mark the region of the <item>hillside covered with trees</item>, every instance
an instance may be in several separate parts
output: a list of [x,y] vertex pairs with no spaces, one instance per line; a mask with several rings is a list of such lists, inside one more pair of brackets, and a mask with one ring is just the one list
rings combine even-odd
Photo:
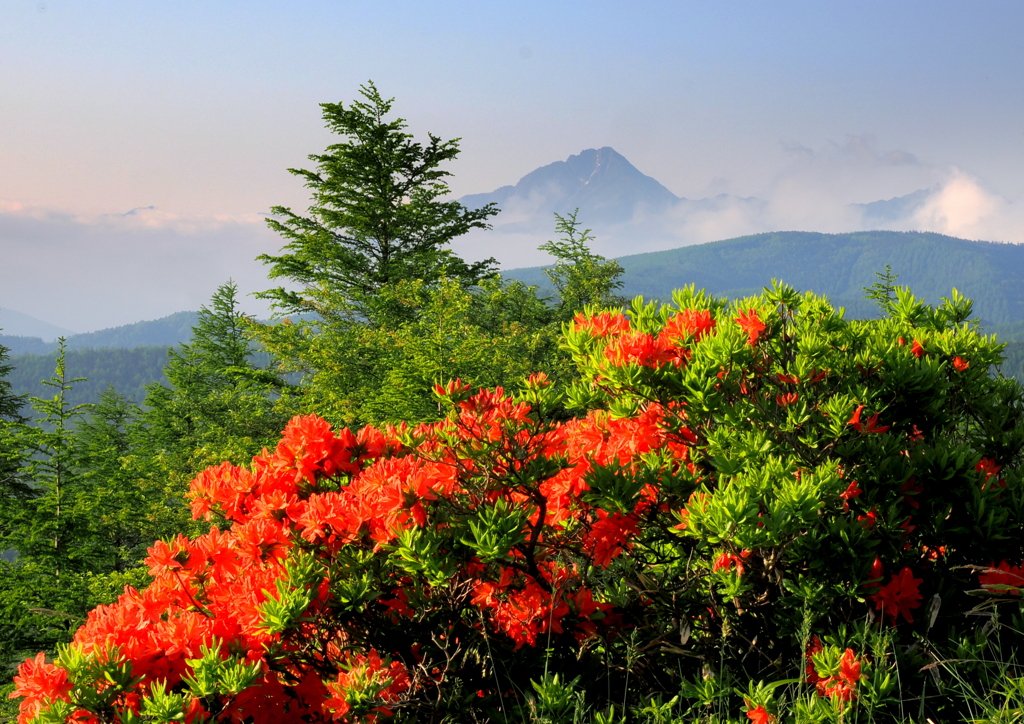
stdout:
[[[934,233],[916,232],[867,231],[835,234],[804,232],[772,232],[656,252],[616,258],[623,269],[623,292],[629,297],[641,295],[651,299],[669,300],[672,290],[690,284],[714,294],[734,298],[757,293],[777,278],[798,288],[826,295],[855,319],[877,316],[877,308],[864,298],[863,289],[875,282],[875,274],[888,266],[899,275],[899,281],[929,303],[938,304],[955,287],[975,302],[976,315],[986,327],[1024,321],[1024,249],[1021,245],[971,241]],[[543,288],[546,284],[542,268],[509,270],[505,275]]]

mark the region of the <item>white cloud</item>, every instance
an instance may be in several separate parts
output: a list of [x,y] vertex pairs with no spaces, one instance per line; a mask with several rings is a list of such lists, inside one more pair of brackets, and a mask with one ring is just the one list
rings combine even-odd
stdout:
[[[277,285],[266,279],[266,267],[254,259],[261,253],[276,253],[283,242],[265,227],[263,216],[187,216],[150,206],[88,217],[0,199],[0,307],[14,309],[61,326],[82,331],[155,318],[205,304],[218,285],[233,277],[244,295]],[[1024,209],[1021,202],[1008,200],[963,170],[926,163],[907,150],[881,149],[871,136],[852,136],[815,150],[795,142],[784,144],[784,161],[771,183],[750,199],[724,195],[682,202],[664,214],[651,214],[641,207],[629,223],[601,227],[580,215],[581,224],[594,227],[594,250],[610,258],[777,230],[844,232],[876,228],[931,231],[972,239],[1024,242]],[[469,261],[494,255],[504,269],[548,263],[550,259],[536,247],[555,236],[553,219],[542,198],[532,198],[497,217],[503,227],[490,232],[475,231],[453,243],[453,249]],[[859,204],[902,196],[926,188],[913,203],[893,205],[889,215],[867,215]],[[246,311],[266,315],[265,304],[246,296]]]
[[[275,253],[282,244],[259,217],[188,217],[154,209],[137,209],[130,213],[82,216],[0,200],[0,246],[3,262],[0,266],[0,305],[69,328],[85,331],[159,317],[205,304],[218,286],[233,277],[244,295],[273,286],[266,278],[264,265],[254,260],[259,253]],[[243,307],[252,313],[266,314],[266,304],[246,296]]]
[[1009,203],[1001,197],[982,188],[976,180],[955,169],[950,178],[935,190],[921,206],[916,209],[908,221],[920,229],[934,231],[955,236],[975,236],[984,230],[997,227],[1009,220],[1011,209]]

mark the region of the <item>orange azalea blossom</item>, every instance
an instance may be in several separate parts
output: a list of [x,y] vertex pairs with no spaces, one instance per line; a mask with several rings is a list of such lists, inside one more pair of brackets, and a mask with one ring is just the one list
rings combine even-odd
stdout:
[[848,702],[856,698],[856,687],[862,677],[861,670],[861,663],[857,660],[853,650],[847,647],[840,659],[840,666],[838,674],[820,680],[817,685],[820,695],[831,697],[841,702]]
[[879,413],[876,413],[869,418],[866,424],[861,422],[861,415],[865,405],[859,405],[854,412],[847,424],[853,426],[856,431],[867,433],[886,433],[891,427],[887,425],[883,426],[878,426],[878,421]]
[[776,402],[781,407],[786,407],[798,401],[798,392],[790,392],[788,393],[783,393],[776,396]]
[[434,385],[433,390],[438,397],[451,398],[455,401],[459,402],[466,398],[471,389],[470,385],[462,382],[461,377],[454,380],[450,381],[445,385],[438,383]]
[[984,480],[982,484],[982,490],[988,490],[996,487],[1001,488],[1005,488],[1006,484],[1005,479],[997,477],[1002,467],[990,458],[983,457],[979,463],[975,466],[975,470],[984,474]]
[[749,720],[754,724],[770,724],[775,721],[776,717],[768,713],[768,712],[761,704],[756,707],[750,708],[751,704],[747,702],[748,708],[746,714]]
[[858,522],[862,522],[865,528],[869,529],[874,527],[877,521],[877,511],[874,507],[865,514],[857,517]]
[[1024,587],[1024,566],[1012,566],[1004,559],[997,565],[991,564],[987,570],[979,574],[979,582],[983,587],[988,588],[994,592],[1012,595],[1019,595],[1022,587]]
[[931,547],[926,545],[922,545],[921,552],[929,561],[936,561],[945,556],[948,548],[945,546]]
[[859,682],[863,677],[861,670],[861,663],[852,649],[848,648],[841,654],[838,673],[830,676],[824,676],[815,667],[812,656],[824,650],[820,640],[815,635],[809,643],[806,655],[806,665],[805,670],[808,683],[814,685],[819,696],[832,698],[842,703],[848,702],[856,698],[856,689]]
[[616,366],[634,363],[649,367],[655,368],[672,361],[678,367],[689,355],[688,351],[679,349],[664,337],[638,332],[630,332],[618,336],[611,341],[604,350],[605,357]]
[[816,686],[823,679],[818,674],[812,659],[813,655],[820,652],[823,648],[820,640],[817,636],[813,636],[808,642],[807,649],[805,653],[805,670],[806,680],[811,684]]
[[911,349],[912,354],[919,359],[927,354],[925,349],[918,339],[914,339]]
[[586,331],[593,336],[601,338],[618,335],[628,332],[631,328],[629,320],[621,313],[602,312],[600,314],[588,317],[582,313],[576,313],[573,322],[573,330],[578,331]]
[[970,366],[968,361],[963,358],[959,356],[955,356],[952,361],[953,367],[959,372],[963,372]]
[[896,624],[897,619],[901,616],[910,624],[914,621],[911,611],[920,607],[922,598],[918,588],[923,580],[914,577],[910,567],[905,567],[897,574],[893,575],[891,581],[872,597],[878,610],[889,616],[892,624]]
[[824,379],[829,375],[827,370],[816,371],[818,370],[812,370],[811,377],[807,378],[807,382],[811,384],[818,382]]
[[713,564],[712,570],[716,572],[721,571],[728,571],[735,568],[737,575],[742,576],[745,570],[744,561],[751,555],[751,551],[747,550],[743,550],[738,555],[726,552],[724,552],[717,556]]
[[900,490],[902,494],[901,498],[903,502],[915,509],[920,509],[920,504],[916,498],[925,490],[923,484],[916,481],[916,477],[911,475],[907,481],[901,486]]
[[753,346],[756,344],[760,334],[766,329],[766,325],[760,320],[756,311],[752,308],[745,311],[741,310],[738,317],[735,320],[742,330],[748,334],[747,344]]
[[862,585],[862,587],[867,588],[878,587],[884,576],[884,567],[879,557],[876,557],[869,571],[867,580]]
[[717,321],[712,317],[710,310],[700,310],[684,309],[670,317],[664,326],[659,336],[663,337],[667,340],[675,340],[699,342],[703,338],[714,331]]
[[849,501],[858,497],[864,492],[858,487],[857,481],[851,481],[846,490],[840,494],[840,497],[843,501],[843,512],[849,512]]
[[601,568],[606,568],[622,551],[632,547],[632,543],[629,539],[638,535],[638,521],[635,516],[618,513],[611,514],[599,509],[596,513],[597,518],[583,538],[583,549],[592,559],[595,565]]
[[[336,680],[324,687],[325,694],[329,692],[331,696],[325,700],[324,708],[331,712],[336,720],[343,720],[351,708],[349,701],[350,697],[362,698],[361,693],[368,689],[376,693],[376,698],[387,703],[396,701],[401,693],[408,689],[410,685],[407,669],[399,662],[386,663],[375,649],[371,649],[367,655],[360,654],[353,657],[347,668],[338,673]],[[391,709],[384,705],[373,710],[385,715],[391,715]]]
[[55,700],[70,701],[70,693],[73,687],[68,678],[68,672],[54,664],[46,662],[44,653],[40,651],[34,659],[28,659],[19,666],[17,675],[13,679],[15,687],[9,698],[24,697],[21,703],[21,712],[18,719],[19,724],[25,724],[38,715],[44,703]]

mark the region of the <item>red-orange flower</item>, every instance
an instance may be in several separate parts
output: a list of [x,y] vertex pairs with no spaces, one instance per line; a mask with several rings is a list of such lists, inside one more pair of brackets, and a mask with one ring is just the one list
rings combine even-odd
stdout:
[[911,611],[920,607],[922,597],[919,591],[919,587],[923,580],[914,577],[910,567],[905,567],[897,574],[893,575],[892,580],[871,598],[875,601],[877,609],[883,611],[883,615],[888,615],[894,625],[901,615],[909,624],[914,621]]
[[798,399],[798,392],[789,392],[787,393],[782,393],[776,396],[776,402],[781,407],[786,407],[795,403]]
[[979,574],[979,582],[985,588],[994,587],[992,591],[1014,595],[1018,595],[1024,583],[1024,566],[1012,566],[1004,559],[997,565],[992,565],[985,571]]
[[992,458],[983,457],[979,463],[975,466],[975,470],[984,474],[984,481],[982,484],[982,490],[986,490],[995,487],[1004,488],[1006,484],[1005,480],[998,477],[1000,471],[1002,466],[998,465]]
[[737,575],[742,575],[745,569],[744,565],[744,561],[749,557],[751,552],[748,550],[742,550],[739,555],[726,552],[720,554],[713,563],[712,570],[716,572],[721,571],[728,571],[735,568]]
[[27,722],[35,717],[44,703],[56,700],[68,701],[72,685],[68,678],[68,672],[54,664],[45,662],[45,653],[41,652],[33,659],[27,659],[18,668],[18,673],[13,679],[15,690],[10,694],[10,698],[25,697],[20,704],[19,723]]
[[692,342],[697,342],[714,330],[716,323],[709,310],[702,310],[684,309],[672,316],[666,323],[660,335],[667,339],[672,340],[676,339],[686,341],[692,338]]
[[743,331],[747,333],[748,337],[747,344],[752,346],[756,344],[760,333],[766,329],[766,325],[760,320],[756,311],[752,308],[745,311],[740,311],[738,316],[735,320]]
[[849,425],[853,426],[856,431],[867,433],[885,433],[892,427],[888,425],[882,426],[878,426],[879,413],[875,412],[868,420],[866,424],[861,421],[861,415],[865,405],[859,405],[848,422]]
[[857,520],[864,523],[864,527],[869,529],[875,526],[877,519],[877,511],[874,507],[864,515],[859,515]]
[[959,356],[953,357],[952,363],[953,367],[959,372],[963,372],[965,370],[969,367],[969,362]]
[[747,710],[746,714],[749,720],[754,724],[769,724],[775,720],[775,717],[768,713],[766,709],[761,705]]
[[861,666],[852,649],[847,648],[840,659],[840,666],[838,674],[821,680],[818,684],[819,694],[829,696],[841,702],[848,702],[856,697],[856,687],[862,675],[860,670]]
[[846,490],[840,494],[840,498],[843,500],[843,512],[849,512],[849,501],[860,496],[863,491],[858,486],[857,481],[851,481]]
[[630,331],[630,322],[622,313],[603,312],[590,318],[579,312],[573,319],[573,329],[579,331],[586,331],[593,336],[602,338],[610,335],[615,336]]

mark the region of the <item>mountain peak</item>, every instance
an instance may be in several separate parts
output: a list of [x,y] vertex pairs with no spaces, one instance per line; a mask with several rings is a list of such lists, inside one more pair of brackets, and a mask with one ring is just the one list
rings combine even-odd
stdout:
[[522,224],[525,217],[541,217],[545,226],[550,227],[552,213],[567,214],[578,208],[581,220],[586,226],[594,223],[615,224],[630,222],[639,212],[651,213],[666,210],[680,200],[659,182],[641,172],[613,148],[607,146],[597,149],[592,148],[539,168],[522,177],[516,185],[502,187],[490,193],[465,196],[460,201],[468,207],[479,208],[488,203],[496,203],[503,212],[496,220],[496,225]]

